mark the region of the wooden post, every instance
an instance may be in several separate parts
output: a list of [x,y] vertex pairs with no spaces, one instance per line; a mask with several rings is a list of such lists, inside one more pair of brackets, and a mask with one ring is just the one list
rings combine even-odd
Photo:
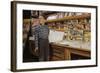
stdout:
[[70,50],[65,48],[64,57],[65,55],[64,59],[67,60],[71,60],[71,55]]

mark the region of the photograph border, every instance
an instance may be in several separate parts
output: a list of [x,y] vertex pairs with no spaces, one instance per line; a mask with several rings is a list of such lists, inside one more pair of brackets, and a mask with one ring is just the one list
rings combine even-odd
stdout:
[[[98,36],[97,38],[98,34],[98,30],[97,32],[98,29],[98,25],[97,23],[98,21],[98,16],[97,18],[98,14],[98,7],[97,6],[83,5],[70,4],[66,4],[54,3],[48,3],[38,2],[34,2],[20,1],[11,1],[11,71],[16,72],[25,71],[29,71],[44,70],[48,70],[57,69],[61,69],[76,68],[90,67],[94,67],[98,66],[98,46],[97,48],[98,44],[97,46],[98,42]],[[18,69],[17,71],[17,64],[16,63],[17,59],[16,55],[17,57],[16,48],[17,50],[16,46],[17,48],[17,42],[16,44],[17,40],[17,29],[16,31],[17,27],[17,20],[16,22],[17,18],[17,4],[28,4],[43,5],[58,6],[66,6],[71,7],[69,6],[74,7],[78,7],[91,8],[95,8],[96,10],[96,16],[95,14],[96,18],[95,16],[96,20],[96,35],[95,33],[96,37],[96,42],[95,40],[96,46],[96,62],[95,60],[96,64],[94,65],[90,65],[76,66],[62,67],[56,67],[48,68],[34,69]]]

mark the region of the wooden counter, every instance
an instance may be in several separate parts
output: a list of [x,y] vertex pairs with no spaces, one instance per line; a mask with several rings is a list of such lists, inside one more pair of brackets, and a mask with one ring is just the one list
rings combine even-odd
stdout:
[[[76,60],[81,59],[79,60],[84,59],[90,59],[91,57],[91,52],[90,48],[91,50],[90,44],[85,42],[81,43],[76,41],[67,41],[64,45],[63,43],[65,42],[61,43],[56,42],[58,43],[53,42],[55,43],[50,43],[50,60],[53,61],[69,60],[73,60],[73,56],[74,56],[74,60]],[[34,50],[34,41],[30,40],[30,49],[31,53],[33,48]],[[80,59],[79,55],[80,56],[82,57]],[[75,57],[79,57],[78,59]],[[34,56],[34,53],[33,54]]]
[[50,43],[51,56],[51,60],[71,60],[72,58],[71,54],[72,55],[73,54],[85,57],[88,59],[92,58],[91,57],[91,51],[89,49],[83,48],[80,47],[80,48],[75,47],[67,45],[64,45],[56,43]]

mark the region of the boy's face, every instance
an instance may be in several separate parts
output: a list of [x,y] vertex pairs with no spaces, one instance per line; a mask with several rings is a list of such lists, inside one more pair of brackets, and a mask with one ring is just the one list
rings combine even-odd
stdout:
[[39,18],[41,24],[44,24],[45,23],[45,19],[41,16]]

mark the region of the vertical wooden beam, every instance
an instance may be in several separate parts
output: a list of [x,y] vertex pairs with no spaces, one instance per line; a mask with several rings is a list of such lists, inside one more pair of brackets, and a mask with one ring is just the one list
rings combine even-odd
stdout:
[[64,55],[64,59],[67,60],[71,60],[71,55],[70,50],[65,48]]

